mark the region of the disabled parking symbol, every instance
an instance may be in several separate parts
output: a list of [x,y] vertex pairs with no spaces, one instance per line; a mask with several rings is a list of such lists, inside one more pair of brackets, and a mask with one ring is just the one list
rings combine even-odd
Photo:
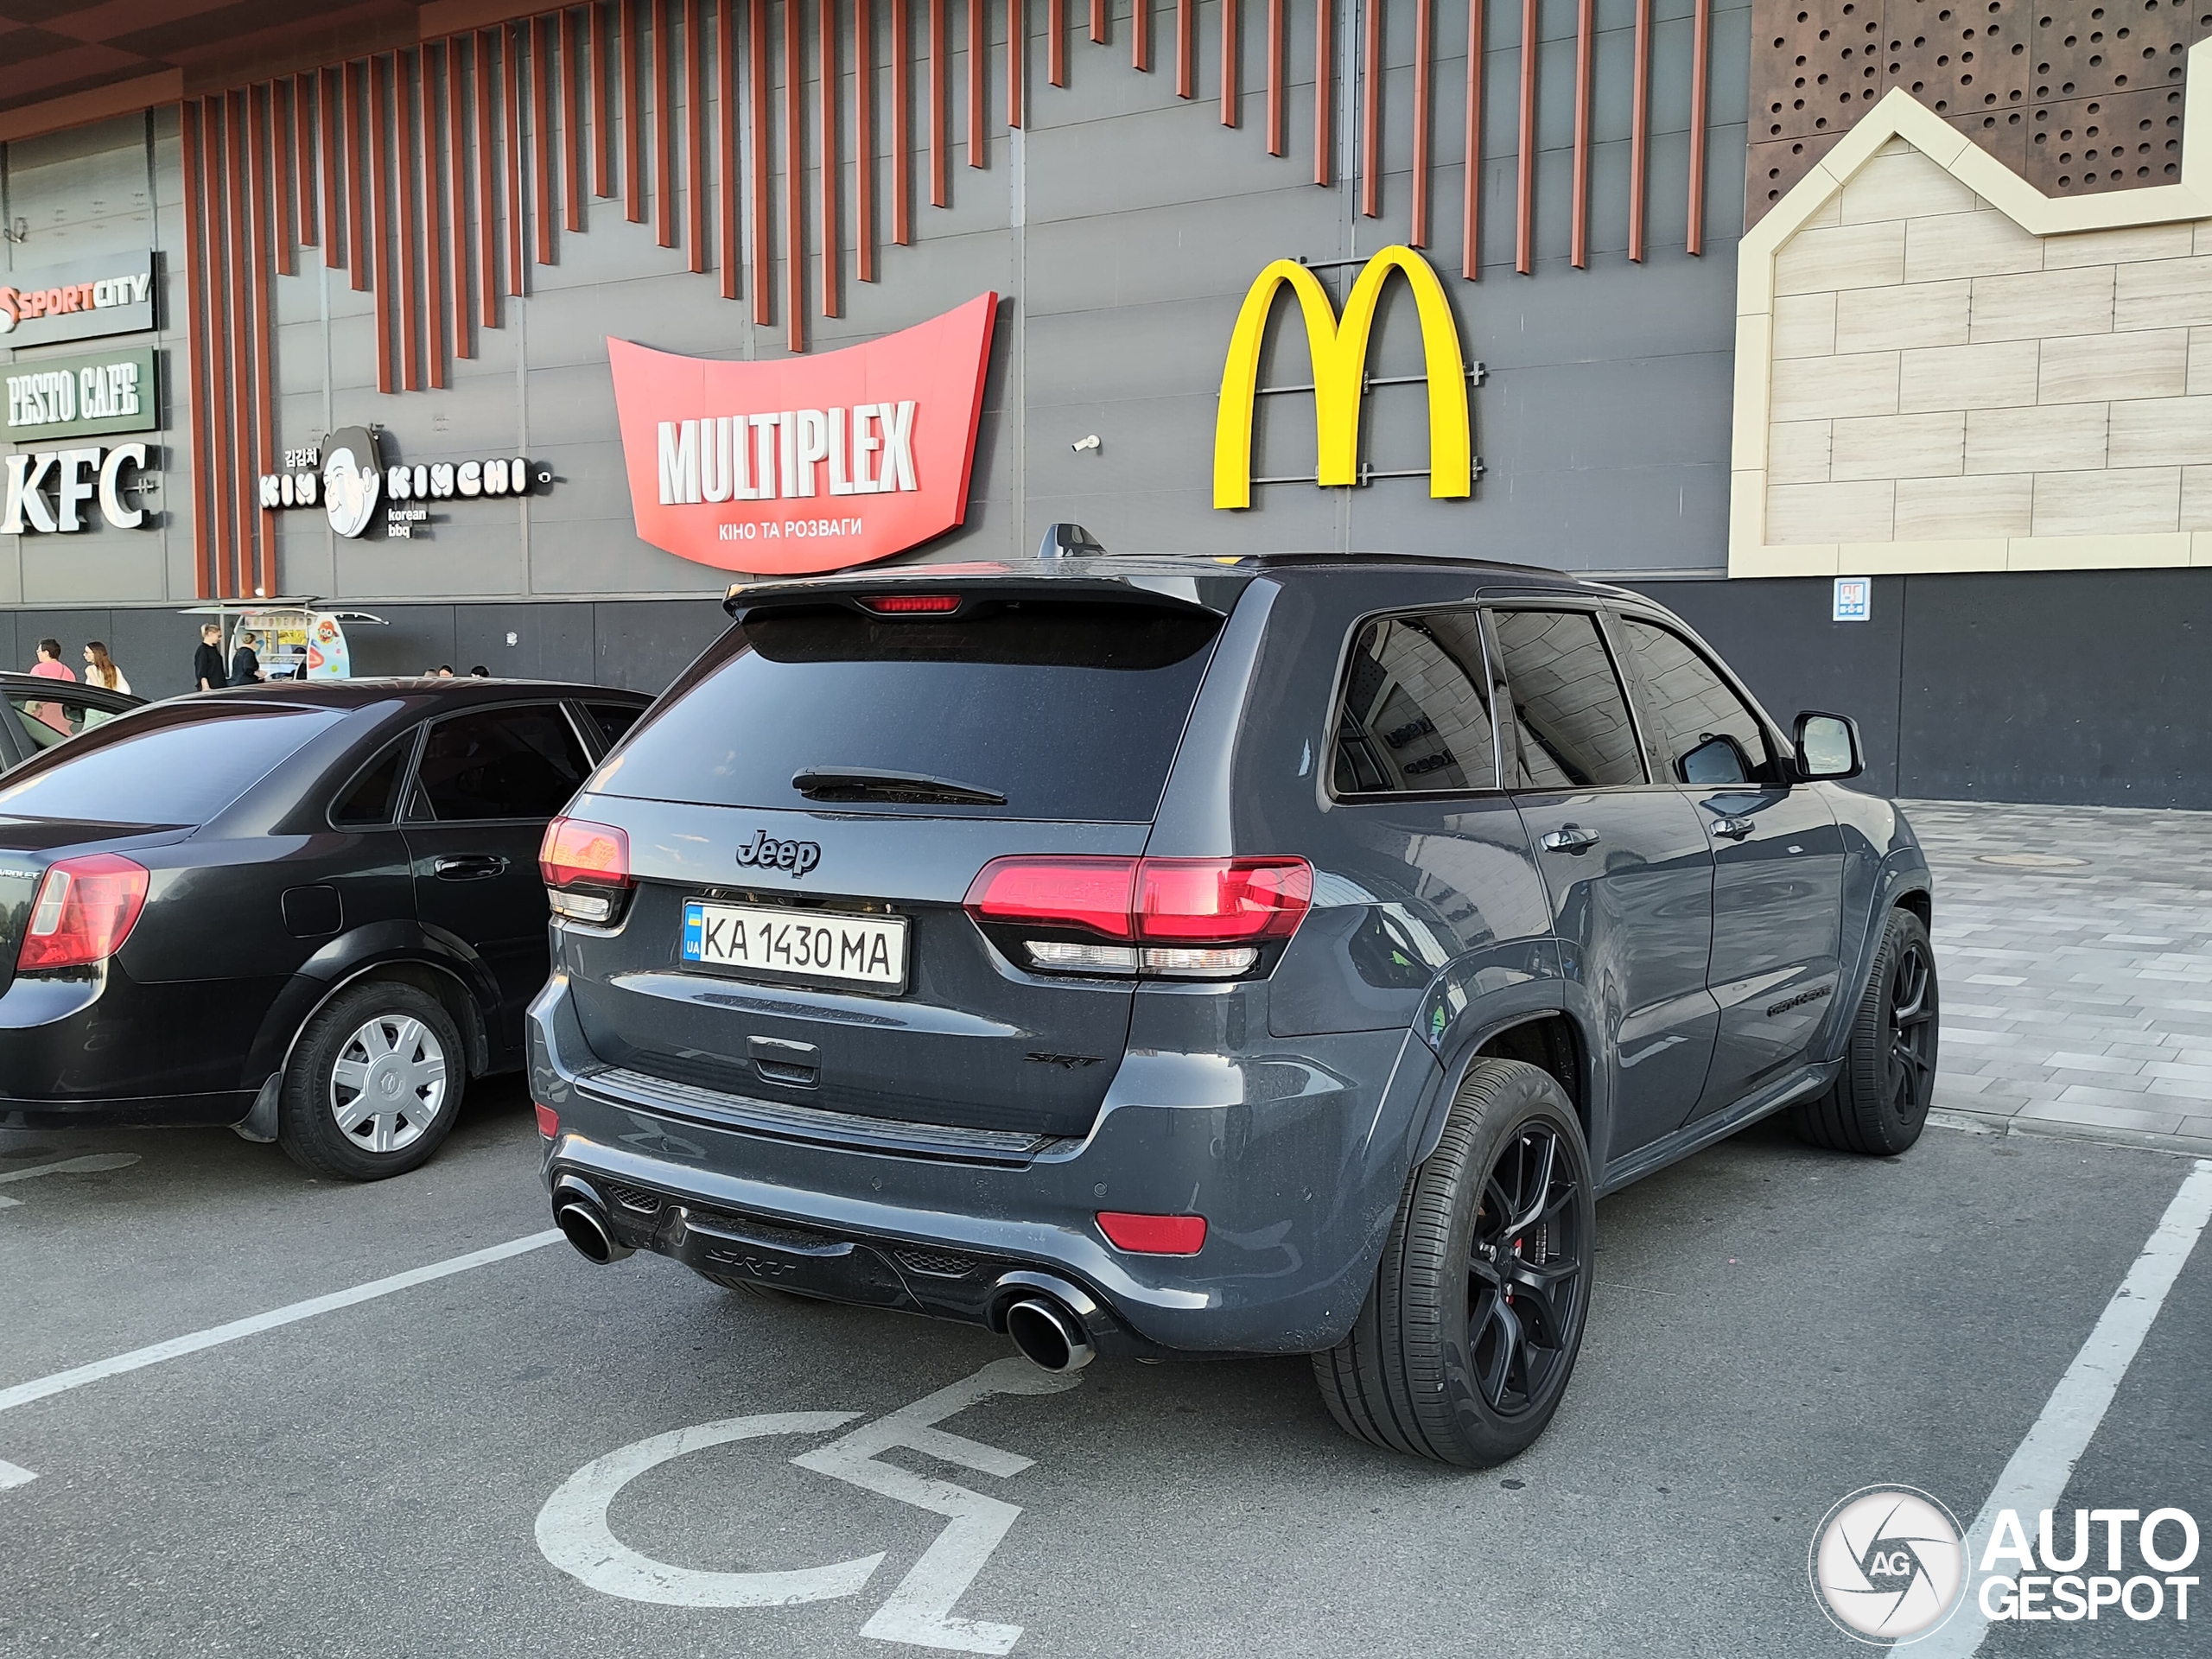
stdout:
[[[904,1447],[982,1474],[1004,1478],[1023,1472],[1034,1460],[939,1428],[938,1423],[995,1395],[1042,1395],[1075,1387],[1079,1375],[1046,1373],[1011,1357],[790,1460],[799,1466],[945,1517],[947,1524],[864,1626],[861,1634],[880,1640],[957,1651],[1004,1655],[1018,1642],[1024,1627],[957,1618],[952,1610],[1020,1514],[1020,1506],[951,1483],[921,1476],[880,1459],[884,1452]],[[536,1540],[549,1562],[596,1591],[630,1600],[698,1608],[767,1607],[824,1601],[855,1595],[867,1586],[886,1554],[780,1571],[720,1572],[688,1568],[655,1560],[621,1543],[607,1523],[608,1507],[624,1486],[648,1470],[690,1452],[741,1440],[824,1433],[861,1415],[852,1411],[755,1414],[652,1436],[604,1455],[575,1471],[552,1494],[537,1517]]]

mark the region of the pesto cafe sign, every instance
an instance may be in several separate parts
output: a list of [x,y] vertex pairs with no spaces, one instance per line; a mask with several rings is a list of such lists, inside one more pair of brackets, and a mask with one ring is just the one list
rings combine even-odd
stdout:
[[74,436],[155,430],[160,423],[154,348],[147,347],[17,362],[3,370],[7,394],[6,436],[10,441],[30,443]]

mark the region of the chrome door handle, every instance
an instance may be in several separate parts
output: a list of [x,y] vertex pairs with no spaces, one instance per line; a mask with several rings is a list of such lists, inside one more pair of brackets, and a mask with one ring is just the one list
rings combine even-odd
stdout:
[[1725,817],[1716,820],[1712,826],[1712,831],[1715,836],[1735,840],[1739,840],[1752,834],[1758,829],[1755,820],[1749,817]]
[[440,857],[434,861],[433,869],[435,875],[441,879],[454,880],[476,880],[497,876],[505,873],[510,864],[508,859],[497,855],[462,855]]
[[1570,823],[1542,836],[1539,844],[1546,850],[1580,855],[1599,843],[1600,836],[1596,832],[1589,831],[1574,823]]

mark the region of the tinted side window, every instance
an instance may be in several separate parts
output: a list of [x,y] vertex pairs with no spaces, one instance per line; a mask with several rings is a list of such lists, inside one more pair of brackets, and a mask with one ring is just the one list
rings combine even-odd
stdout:
[[245,702],[211,706],[205,702],[157,705],[120,716],[0,779],[0,815],[113,822],[199,825],[207,821],[315,736],[346,717],[343,712],[308,704],[283,708]]
[[[1774,768],[1759,720],[1694,647],[1672,632],[1631,618],[1624,621],[1624,633],[1646,690],[1648,709],[1657,728],[1656,737],[1676,781],[1707,785],[1771,780]],[[1716,736],[1732,740],[1732,744],[1713,742]]]
[[643,707],[626,704],[592,703],[586,705],[588,713],[599,732],[605,747],[610,749],[619,742],[645,710]]
[[330,822],[337,828],[370,828],[392,823],[397,811],[398,791],[419,726],[394,740],[350,781],[330,810]]
[[1388,618],[1364,624],[1353,647],[1338,713],[1332,780],[1337,793],[1485,789],[1497,786],[1494,739],[1478,616],[1469,610]]
[[1645,782],[1637,738],[1619,679],[1592,616],[1586,612],[1497,611],[1495,624],[1516,718],[1516,786],[1542,788],[1594,787]]
[[417,768],[418,786],[410,798],[410,817],[426,816],[442,821],[550,818],[575,793],[588,769],[575,731],[558,706],[547,704],[481,710],[442,720],[432,726]]

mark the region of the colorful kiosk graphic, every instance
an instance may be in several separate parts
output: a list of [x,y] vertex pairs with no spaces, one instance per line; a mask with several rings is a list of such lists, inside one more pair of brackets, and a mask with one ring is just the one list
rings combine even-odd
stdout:
[[269,680],[351,678],[352,670],[347,627],[386,625],[384,619],[365,611],[323,607],[314,598],[277,599],[233,607],[219,604],[192,607],[185,613],[213,617],[225,637],[224,649],[226,662],[234,655],[246,632],[256,635],[257,657]]

